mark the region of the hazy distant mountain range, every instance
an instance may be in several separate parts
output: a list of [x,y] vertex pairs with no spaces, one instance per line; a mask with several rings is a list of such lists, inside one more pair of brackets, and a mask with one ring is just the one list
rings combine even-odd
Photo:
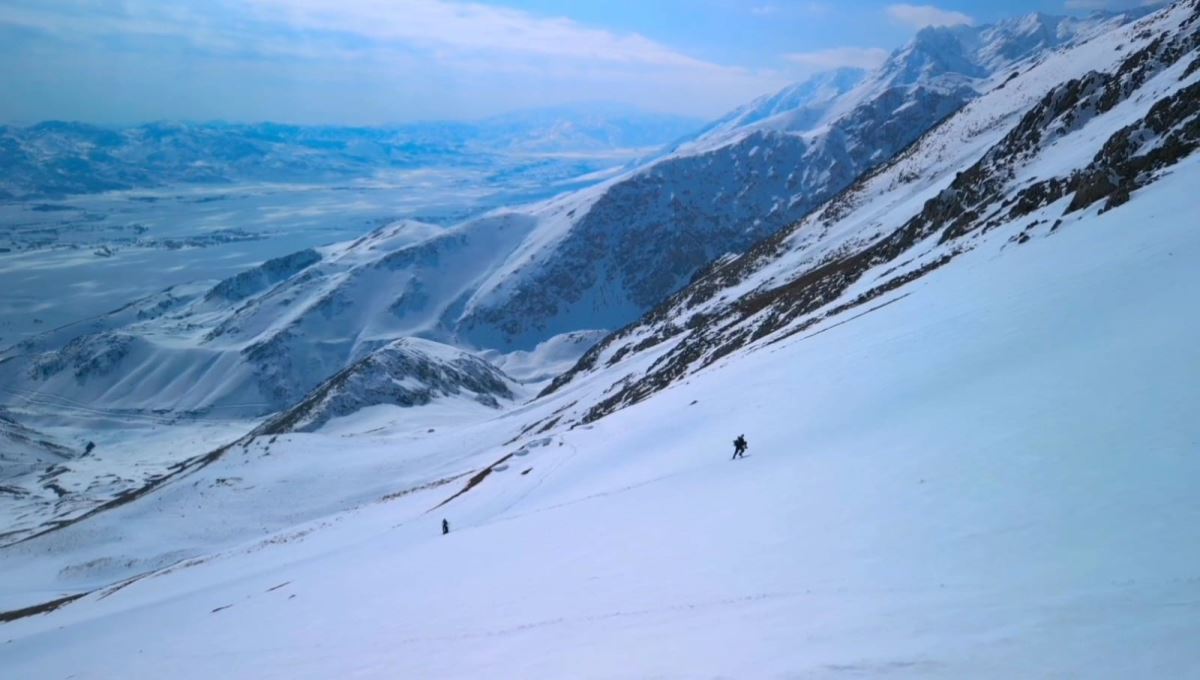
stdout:
[[271,123],[248,124],[159,122],[127,127],[106,127],[73,122],[49,121],[24,127],[0,126],[0,199],[41,198],[91,192],[190,183],[222,183],[242,181],[324,181],[364,176],[392,168],[456,165],[488,168],[498,156],[524,155],[593,154],[656,148],[697,130],[703,122],[685,117],[649,113],[610,105],[533,110],[471,122],[425,122],[379,127],[300,126]]

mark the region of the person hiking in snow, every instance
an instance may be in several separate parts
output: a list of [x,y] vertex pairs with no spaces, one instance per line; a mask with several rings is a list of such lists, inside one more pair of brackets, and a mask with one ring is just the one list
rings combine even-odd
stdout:
[[736,459],[740,457],[744,457],[745,452],[749,445],[743,435],[739,435],[733,442],[735,449],[733,456],[730,460]]
[[445,535],[449,533],[449,525],[447,520],[443,518],[442,523],[442,534]]

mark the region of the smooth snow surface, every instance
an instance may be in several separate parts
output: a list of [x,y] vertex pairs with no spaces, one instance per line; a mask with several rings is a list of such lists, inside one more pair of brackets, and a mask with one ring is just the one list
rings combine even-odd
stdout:
[[[1193,218],[1200,163],[1191,158],[1125,205],[1020,248],[978,248],[919,281],[891,304],[815,333],[733,356],[636,405],[582,428],[499,444],[523,423],[580,396],[589,382],[496,420],[426,434],[377,419],[370,433],[293,435],[251,443],[163,491],[80,525],[0,552],[6,602],[38,593],[42,601],[114,582],[67,566],[84,557],[98,572],[100,556],[188,540],[175,567],[82,598],[53,612],[0,625],[0,664],[8,677],[330,678],[461,677],[904,677],[908,678],[1193,677],[1200,675],[1200,579],[1198,479],[1200,320],[1190,311],[1200,291],[1200,236]],[[229,541],[251,517],[301,518],[307,508],[313,518],[263,540]],[[328,515],[349,490],[372,500],[423,484],[431,487]],[[730,440],[743,432],[751,442],[748,459],[730,463]],[[465,476],[490,466],[493,471],[472,489],[434,509],[465,486]],[[452,523],[449,537],[438,535],[443,516]],[[196,555],[206,539],[217,553]]]

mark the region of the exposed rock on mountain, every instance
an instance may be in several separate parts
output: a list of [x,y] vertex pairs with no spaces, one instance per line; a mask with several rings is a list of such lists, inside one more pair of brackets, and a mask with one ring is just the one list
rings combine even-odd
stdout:
[[891,162],[815,213],[741,255],[716,261],[698,280],[634,324],[607,338],[545,391],[554,392],[588,375],[621,376],[602,401],[578,406],[575,415],[585,423],[640,400],[739,349],[829,327],[894,300],[902,290],[967,250],[994,243],[1019,245],[1033,238],[1048,238],[1097,209],[1110,210],[1136,198],[1135,191],[1196,150],[1200,136],[1200,68],[1200,1],[1192,0],[1069,51],[1054,55],[964,108]]
[[0,368],[0,376],[20,392],[66,395],[117,410],[262,415],[295,405],[325,380],[399,338],[414,336],[477,350],[528,351],[553,338],[581,330],[620,328],[689,282],[714,259],[745,250],[813,211],[870,169],[888,161],[940,121],[983,92],[1015,88],[1009,68],[1023,68],[1126,20],[1124,16],[1078,21],[1037,16],[994,26],[925,30],[873,74],[845,70],[821,76],[740,109],[658,159],[602,184],[522,209],[498,211],[449,229],[409,222],[386,226],[355,241],[280,257],[204,290],[180,288],[116,313],[40,336],[3,354],[14,359]]
[[865,172],[891,159],[932,127],[976,97],[1003,83],[1021,62],[1031,62],[1126,22],[1132,15],[1101,16],[1080,20],[1038,14],[989,26],[926,28],[870,75],[850,69],[821,75],[737,110],[649,164],[588,193],[555,219],[548,219],[505,272],[475,294],[457,324],[462,335],[477,346],[527,348],[546,338],[581,326],[618,328],[690,281],[699,269],[724,253],[741,251],[801,218],[842,191]]
[[260,434],[275,434],[294,431],[313,431],[333,418],[350,414],[368,406],[391,405],[406,407],[426,405],[440,398],[465,396],[491,408],[500,408],[501,402],[515,399],[515,383],[501,371],[477,356],[432,342],[410,338],[395,341],[373,352],[323,383],[299,404],[259,428]]

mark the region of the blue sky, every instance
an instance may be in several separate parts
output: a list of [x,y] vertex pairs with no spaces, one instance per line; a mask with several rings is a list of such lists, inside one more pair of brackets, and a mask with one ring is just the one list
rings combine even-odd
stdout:
[[1075,14],[1140,5],[1147,0],[967,0],[935,4],[834,0],[503,0],[480,2],[448,0],[0,0],[0,66],[7,94],[0,100],[0,121],[20,123],[52,118],[116,124],[165,119],[371,124],[423,119],[472,119],[518,109],[599,101],[618,102],[658,111],[709,118],[819,70],[843,65],[872,66],[926,24],[986,23],[1035,11]]

